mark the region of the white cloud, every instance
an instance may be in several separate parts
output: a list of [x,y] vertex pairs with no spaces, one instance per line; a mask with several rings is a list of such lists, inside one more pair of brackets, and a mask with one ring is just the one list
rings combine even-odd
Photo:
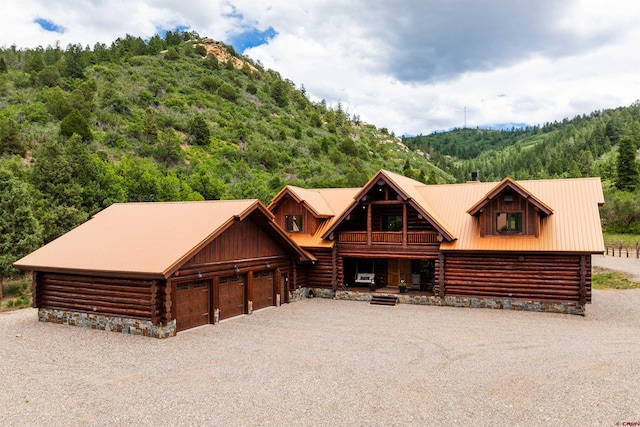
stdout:
[[[29,1],[5,0],[0,7],[0,45],[24,47],[52,44],[110,42],[127,34],[148,38],[159,29],[185,25],[203,35],[227,42],[231,36],[251,27],[263,31],[271,27],[278,33],[269,43],[249,50],[247,54],[307,90],[315,100],[325,99],[331,106],[341,102],[344,108],[366,121],[402,134],[424,133],[464,125],[464,107],[469,127],[509,122],[542,123],[606,108],[629,105],[640,96],[640,3],[623,0],[580,0],[440,1],[324,0],[272,1],[230,0],[224,2],[159,0],[121,1],[60,0],[54,1],[35,0]],[[32,21],[37,18],[47,19],[67,30],[64,34],[47,32]]]

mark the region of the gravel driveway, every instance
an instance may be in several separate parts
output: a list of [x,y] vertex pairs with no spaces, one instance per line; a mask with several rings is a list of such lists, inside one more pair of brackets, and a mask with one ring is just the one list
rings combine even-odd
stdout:
[[594,292],[586,317],[542,313],[405,305],[387,307],[358,302],[310,299],[187,331],[174,338],[160,340],[38,322],[34,308],[0,315],[0,426],[198,425],[356,426],[427,425],[503,426],[524,425],[613,425],[640,421],[640,290]]
[[592,264],[595,266],[612,270],[616,270],[626,274],[629,280],[637,282],[640,282],[640,259],[632,257],[629,258],[625,257],[619,257],[600,255],[592,255]]

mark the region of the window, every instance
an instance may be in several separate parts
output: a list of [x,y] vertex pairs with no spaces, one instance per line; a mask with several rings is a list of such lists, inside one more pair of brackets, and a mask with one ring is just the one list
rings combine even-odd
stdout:
[[402,231],[403,226],[402,221],[402,216],[384,216],[383,219],[383,231]]
[[302,232],[303,219],[302,215],[285,215],[285,230],[288,232]]
[[503,212],[497,214],[497,218],[496,227],[498,233],[522,233],[523,229],[523,212]]

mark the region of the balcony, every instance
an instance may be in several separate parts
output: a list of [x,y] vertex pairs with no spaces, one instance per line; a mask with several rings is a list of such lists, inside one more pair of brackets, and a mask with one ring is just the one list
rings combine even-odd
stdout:
[[[371,233],[371,244],[380,245],[403,245],[403,232],[384,232],[376,231]],[[435,244],[439,243],[437,232],[407,232],[406,237],[406,241],[407,245],[414,245]],[[368,241],[368,233],[365,231],[351,231],[349,232],[340,232],[338,235],[338,243],[362,245],[367,245]]]

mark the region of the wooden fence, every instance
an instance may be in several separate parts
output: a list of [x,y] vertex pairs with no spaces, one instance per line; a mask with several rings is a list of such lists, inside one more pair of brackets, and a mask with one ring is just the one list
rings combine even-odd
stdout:
[[633,258],[640,259],[640,243],[636,242],[635,244],[625,244],[621,243],[617,244],[605,244],[605,255],[616,257],[620,257]]

